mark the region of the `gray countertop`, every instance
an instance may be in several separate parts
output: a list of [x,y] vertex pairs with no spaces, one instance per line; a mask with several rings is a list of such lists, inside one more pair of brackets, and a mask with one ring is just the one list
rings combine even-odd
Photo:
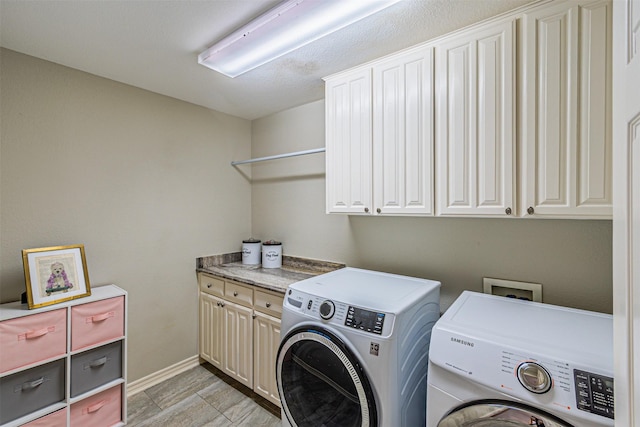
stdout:
[[345,264],[332,262],[287,256],[283,256],[282,268],[264,268],[260,265],[248,265],[242,264],[242,252],[231,253],[197,258],[196,272],[208,273],[220,277],[278,292],[284,293],[289,285],[298,281],[345,267]]

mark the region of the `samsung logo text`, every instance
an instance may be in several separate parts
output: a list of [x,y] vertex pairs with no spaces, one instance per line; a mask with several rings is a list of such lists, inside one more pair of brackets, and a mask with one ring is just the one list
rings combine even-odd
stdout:
[[450,340],[455,343],[463,345],[470,347],[474,347],[475,344],[473,342],[467,341],[457,338],[451,337]]

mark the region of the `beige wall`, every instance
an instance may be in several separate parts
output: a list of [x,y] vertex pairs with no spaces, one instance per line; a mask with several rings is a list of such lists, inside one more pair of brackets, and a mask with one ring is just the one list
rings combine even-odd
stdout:
[[[442,282],[443,310],[465,289],[482,291],[482,277],[490,277],[542,283],[544,302],[611,313],[612,309],[612,227],[610,221],[553,220],[531,219],[488,219],[368,217],[325,214],[324,153],[253,164],[252,207],[252,230],[255,237],[265,239],[272,238],[282,240],[285,254],[345,262],[351,266],[434,279]],[[252,122],[252,155],[257,157],[324,146],[324,101],[318,101]]]
[[325,214],[324,154],[318,154],[241,166],[237,170],[229,166],[230,160],[324,147],[324,104],[321,100],[257,120],[253,123],[17,53],[1,49],[0,53],[0,301],[16,300],[24,289],[21,249],[77,243],[85,244],[91,285],[115,283],[130,292],[129,381],[133,381],[197,354],[197,292],[194,270],[197,256],[238,250],[238,241],[249,235],[283,240],[285,254],[344,262],[348,265],[441,280],[444,309],[464,289],[481,290],[483,276],[542,283],[545,302],[607,312],[612,312],[611,222],[597,221],[358,217]]
[[250,183],[228,164],[231,160],[248,157],[250,150],[250,122],[10,51],[1,50],[0,121],[1,126],[0,167],[0,297],[3,302],[17,300],[24,289],[21,249],[80,243],[85,245],[91,286],[114,282],[129,292],[129,381],[135,380],[197,354],[197,288],[195,276],[195,257],[236,250],[239,240],[250,233]]

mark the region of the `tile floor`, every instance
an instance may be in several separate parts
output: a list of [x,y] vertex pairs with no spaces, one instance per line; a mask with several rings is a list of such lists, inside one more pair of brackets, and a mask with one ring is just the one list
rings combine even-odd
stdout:
[[150,388],[133,396],[128,399],[128,426],[140,426],[195,427],[199,426],[250,427],[281,427],[279,408],[238,383],[208,363],[205,363]]

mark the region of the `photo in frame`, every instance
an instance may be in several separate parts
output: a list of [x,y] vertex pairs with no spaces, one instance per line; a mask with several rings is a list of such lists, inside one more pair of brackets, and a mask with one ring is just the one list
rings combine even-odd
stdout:
[[67,246],[60,246],[30,249],[26,249],[22,251],[26,288],[28,308],[33,309],[91,295],[89,280],[84,249],[84,245],[71,245]]

